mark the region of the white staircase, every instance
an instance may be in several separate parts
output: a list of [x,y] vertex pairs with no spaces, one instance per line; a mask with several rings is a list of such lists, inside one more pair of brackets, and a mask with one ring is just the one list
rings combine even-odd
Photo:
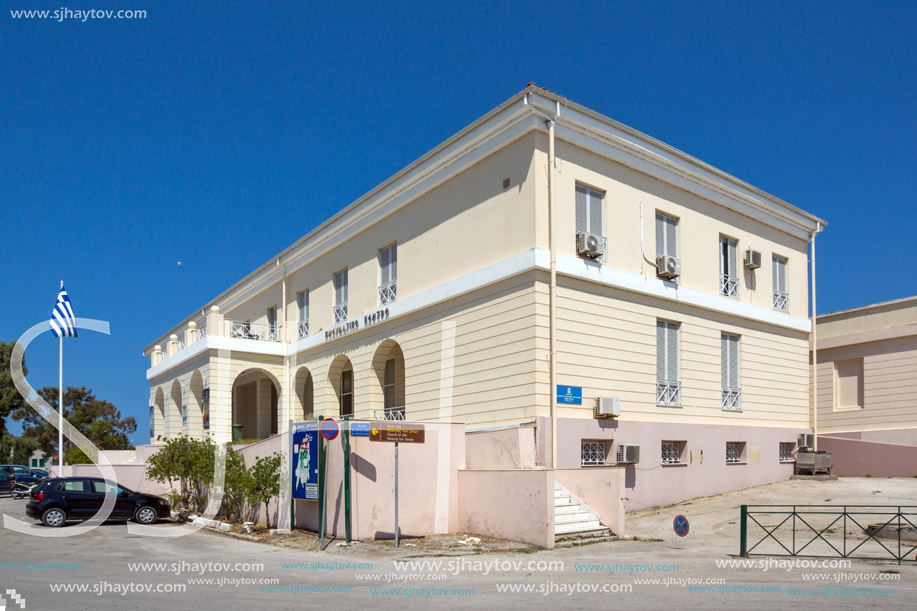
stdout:
[[601,525],[598,514],[555,481],[555,496],[554,500],[555,514],[555,535],[578,535],[583,534],[587,535],[608,534],[608,528]]

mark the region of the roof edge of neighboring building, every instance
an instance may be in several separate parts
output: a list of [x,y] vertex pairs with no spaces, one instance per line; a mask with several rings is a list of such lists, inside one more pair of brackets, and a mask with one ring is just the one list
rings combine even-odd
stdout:
[[891,300],[845,309],[839,310],[817,315],[816,319],[817,323],[823,320],[827,323],[828,319],[860,314],[865,315],[884,309],[902,309],[911,305],[917,306],[917,295]]

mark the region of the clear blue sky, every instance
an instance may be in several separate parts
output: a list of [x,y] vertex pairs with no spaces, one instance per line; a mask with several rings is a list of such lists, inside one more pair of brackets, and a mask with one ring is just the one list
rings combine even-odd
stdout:
[[[111,337],[86,332],[65,344],[65,384],[90,386],[140,423],[134,442],[147,442],[148,388],[141,349],[208,300],[340,209],[533,81],[651,135],[819,216],[831,223],[817,241],[819,313],[916,294],[917,284],[907,269],[914,257],[917,120],[917,2],[642,2],[576,3],[424,2],[412,3],[91,1],[74,8],[147,9],[146,20],[13,20],[8,8],[58,9],[67,2],[10,0],[0,15],[0,224],[5,238],[0,244],[0,338],[9,341],[50,314],[61,278],[65,280],[78,316],[111,321]],[[48,333],[34,342],[27,356],[33,385],[57,384],[57,343]]]

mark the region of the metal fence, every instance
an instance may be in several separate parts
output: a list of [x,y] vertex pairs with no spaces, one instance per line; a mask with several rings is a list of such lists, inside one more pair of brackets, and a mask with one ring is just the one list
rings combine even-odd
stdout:
[[839,505],[741,505],[740,556],[795,556],[819,558],[838,558],[882,560],[917,563],[917,525],[917,506]]

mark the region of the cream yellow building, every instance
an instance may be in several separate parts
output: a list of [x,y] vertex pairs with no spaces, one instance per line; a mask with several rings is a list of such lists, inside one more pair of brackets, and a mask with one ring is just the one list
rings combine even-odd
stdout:
[[[148,346],[152,437],[211,434],[216,440],[258,439],[284,431],[288,421],[323,415],[465,423],[468,468],[588,468],[611,464],[626,469],[627,495],[636,505],[661,503],[779,479],[792,473],[791,454],[798,433],[810,430],[807,246],[824,224],[822,220],[656,140],[546,90],[530,85],[273,257]],[[557,403],[554,395],[569,388],[572,403]]]

